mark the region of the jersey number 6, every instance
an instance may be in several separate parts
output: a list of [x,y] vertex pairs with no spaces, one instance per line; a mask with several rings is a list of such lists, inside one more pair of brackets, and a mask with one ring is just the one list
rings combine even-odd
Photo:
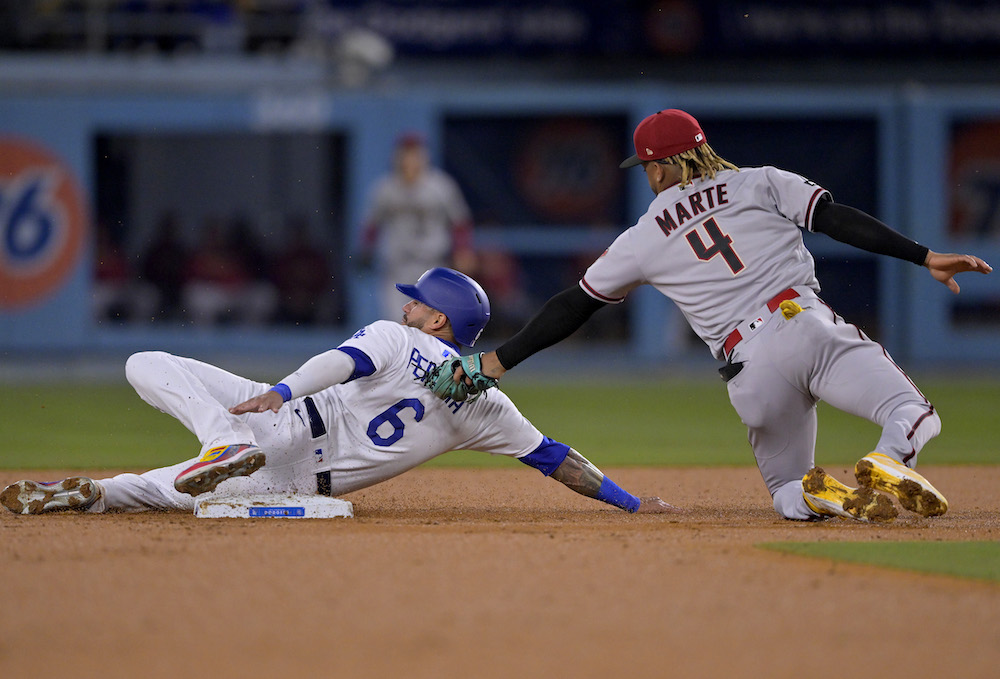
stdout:
[[[367,436],[378,446],[390,446],[399,440],[404,434],[405,425],[399,415],[402,410],[409,409],[414,410],[414,419],[417,423],[422,420],[425,410],[423,404],[417,399],[410,398],[401,400],[381,413],[370,421],[367,431]],[[378,429],[386,423],[392,424],[393,432],[387,437],[379,436]]]
[[722,255],[733,274],[737,274],[745,266],[731,246],[732,239],[728,234],[723,234],[717,222],[712,218],[703,223],[704,228],[712,242],[712,247],[707,247],[695,228],[686,234],[686,239],[700,260],[707,261],[718,255]]

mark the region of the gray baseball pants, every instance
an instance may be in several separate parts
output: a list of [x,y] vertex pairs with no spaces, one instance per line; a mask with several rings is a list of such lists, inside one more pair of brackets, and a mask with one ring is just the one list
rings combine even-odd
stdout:
[[[779,515],[789,519],[807,520],[816,516],[802,498],[802,477],[814,466],[817,429],[817,403],[821,400],[841,410],[862,417],[882,427],[881,436],[873,449],[914,468],[919,451],[941,430],[941,420],[930,403],[879,343],[868,338],[859,328],[848,323],[816,296],[808,293],[794,300],[803,310],[790,318],[785,318],[780,310],[764,318],[764,323],[751,332],[733,349],[731,361],[744,363],[743,369],[727,383],[731,402],[748,430],[748,437],[760,471]],[[859,450],[859,458],[868,453]]]

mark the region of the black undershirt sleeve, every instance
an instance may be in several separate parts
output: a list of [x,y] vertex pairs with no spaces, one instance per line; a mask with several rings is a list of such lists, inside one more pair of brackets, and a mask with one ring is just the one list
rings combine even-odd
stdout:
[[[567,338],[584,324],[604,303],[586,294],[579,285],[575,285],[552,297],[520,331],[496,350],[498,360],[508,370],[532,355]],[[912,241],[864,212],[826,199],[819,202],[814,211],[812,225],[813,231],[824,234],[839,241],[873,253],[891,256],[922,265],[928,252],[928,248]]]
[[497,357],[504,369],[510,369],[528,357],[568,337],[585,323],[595,312],[607,304],[589,296],[579,285],[575,285],[551,297],[533,318],[514,336],[496,350]]
[[811,227],[814,232],[822,233],[836,240],[873,253],[890,256],[923,266],[929,249],[911,240],[864,212],[848,206],[835,203],[831,200],[825,199],[816,204]]

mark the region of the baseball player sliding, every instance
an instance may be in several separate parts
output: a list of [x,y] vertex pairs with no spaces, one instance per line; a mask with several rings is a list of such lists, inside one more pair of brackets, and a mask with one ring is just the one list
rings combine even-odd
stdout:
[[126,376],[145,402],[179,419],[202,443],[202,455],[197,459],[140,474],[124,474],[98,481],[76,476],[56,483],[18,482],[0,492],[0,502],[14,513],[37,514],[64,508],[91,511],[194,510],[195,496],[212,492],[241,495],[293,492],[336,496],[383,482],[449,450],[468,449],[514,457],[582,494],[632,512],[659,513],[679,511],[658,498],[638,498],[619,487],[576,450],[542,435],[501,392],[488,399],[459,402],[439,400],[422,385],[438,364],[459,356],[459,344],[473,346],[490,317],[488,296],[474,280],[452,269],[434,268],[421,275],[415,285],[396,285],[411,301],[404,305],[402,323],[381,320],[363,328],[336,348],[312,358],[275,386],[246,379],[204,363],[159,352],[133,354],[126,363]]
[[[749,440],[776,512],[789,519],[806,520],[837,516],[866,521],[890,521],[898,515],[894,503],[881,490],[895,496],[904,508],[926,517],[943,514],[949,507],[944,496],[914,470],[919,452],[940,431],[941,423],[935,409],[880,345],[840,317],[820,298],[813,258],[804,246],[800,228],[818,232],[870,252],[895,257],[926,267],[934,278],[958,294],[955,275],[962,272],[990,273],[990,265],[972,255],[936,253],[914,242],[861,211],[834,202],[829,192],[800,175],[770,167],[738,168],[715,154],[697,120],[683,110],[663,110],[644,119],[634,131],[635,154],[620,167],[642,166],[655,197],[647,212],[589,267],[579,284],[554,296],[520,332],[492,353],[464,357],[442,372],[433,386],[441,394],[477,393],[532,354],[567,337],[603,305],[620,303],[631,289],[648,283],[675,302],[694,330],[725,365],[720,371],[727,383],[731,403],[747,427]],[[816,403],[820,400],[881,425],[883,432],[873,451],[855,465],[858,488],[845,485],[813,465],[817,427]]]

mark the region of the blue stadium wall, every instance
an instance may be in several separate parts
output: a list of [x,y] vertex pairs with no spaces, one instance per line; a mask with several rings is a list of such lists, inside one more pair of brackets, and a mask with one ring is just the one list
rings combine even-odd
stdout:
[[[370,185],[386,170],[397,134],[417,129],[427,137],[433,160],[453,172],[469,194],[483,193],[486,186],[518,181],[510,174],[528,171],[516,162],[492,168],[493,178],[462,177],[472,167],[487,167],[491,156],[518,144],[517,135],[527,129],[544,145],[546,120],[601,120],[620,133],[614,152],[630,155],[630,129],[648,113],[670,106],[697,114],[716,150],[744,166],[770,164],[800,172],[830,189],[836,199],[866,210],[937,251],[971,251],[996,264],[1000,259],[1000,149],[977,157],[976,137],[988,138],[1000,119],[1000,90],[801,87],[746,88],[677,86],[664,82],[574,86],[537,84],[461,88],[396,85],[371,91],[332,89],[315,86],[182,87],[154,81],[136,89],[94,86],[38,89],[24,83],[0,97],[0,146],[47,157],[78,186],[78,200],[60,204],[46,217],[43,204],[26,204],[25,188],[0,175],[1,282],[9,288],[0,307],[0,351],[8,362],[40,351],[79,355],[157,348],[184,353],[281,351],[306,356],[327,349],[375,317],[375,275],[356,266],[353,258]],[[97,139],[110,136],[228,134],[255,136],[279,133],[335,134],[342,150],[341,190],[336,196],[343,309],[334,322],[320,327],[199,327],[99,322],[90,312],[94,280]],[[980,361],[993,356],[1000,340],[997,278],[968,275],[960,279],[962,295],[956,298],[915,265],[874,257],[809,234],[829,300],[848,318],[857,317],[899,358],[927,362]],[[476,244],[482,248],[499,248],[540,267],[549,259],[585,258],[599,252],[647,208],[651,195],[641,172],[623,173],[620,199],[601,223],[573,223],[572,214],[536,217],[552,205],[477,219]],[[625,305],[629,332],[617,340],[620,355],[665,362],[708,356],[704,346],[693,342],[674,306],[650,289],[639,289]],[[538,303],[563,281],[542,281],[531,302]],[[970,202],[960,229],[953,214],[962,199]],[[554,145],[538,154],[572,153],[572,144]],[[66,210],[82,215],[66,222]]]

